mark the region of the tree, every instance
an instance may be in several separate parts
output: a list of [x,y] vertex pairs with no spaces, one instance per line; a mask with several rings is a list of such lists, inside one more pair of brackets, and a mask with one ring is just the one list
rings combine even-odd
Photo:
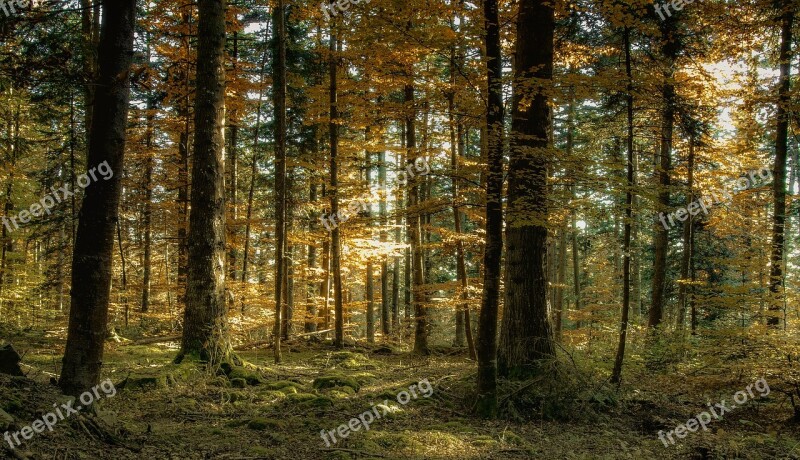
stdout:
[[503,219],[502,197],[503,171],[504,115],[502,93],[502,65],[500,41],[500,28],[497,0],[483,0],[483,6],[487,70],[488,102],[486,113],[486,121],[488,136],[486,190],[486,239],[483,262],[484,266],[484,283],[482,295],[477,350],[478,364],[476,409],[478,414],[485,417],[494,417],[497,411],[497,324],[500,295],[501,260],[503,245],[502,233]]
[[224,161],[225,75],[224,67],[225,23],[225,0],[200,0],[198,4],[199,17],[195,109],[194,157],[192,168],[191,208],[189,220],[187,293],[181,349],[177,362],[189,354],[213,365],[218,365],[233,358],[227,330],[227,310],[225,294],[225,231]]
[[507,248],[505,281],[506,299],[500,337],[498,368],[500,375],[515,378],[522,378],[538,372],[539,362],[555,356],[552,331],[547,314],[547,277],[545,272],[547,248],[547,165],[550,119],[547,90],[552,81],[553,65],[553,38],[555,23],[553,5],[541,0],[522,0],[517,25],[511,142],[506,233]]
[[66,394],[76,396],[99,382],[106,337],[112,266],[112,254],[121,190],[130,89],[128,81],[133,55],[133,43],[136,8],[136,0],[122,0],[103,5],[104,18],[98,52],[99,66],[95,88],[93,117],[90,134],[87,173],[104,163],[115,174],[107,180],[95,182],[87,188],[81,207],[72,265],[71,305],[67,340],[59,385]]
[[282,359],[281,353],[282,319],[283,304],[286,300],[283,296],[286,273],[286,262],[285,258],[286,242],[286,200],[287,196],[286,139],[286,50],[285,5],[283,0],[279,0],[274,12],[274,19],[276,47],[274,70],[275,74],[273,91],[275,116],[275,180],[276,202],[275,259],[275,294],[274,356],[275,362],[280,363]]
[[770,292],[772,296],[770,307],[770,314],[767,322],[770,327],[777,327],[780,323],[780,312],[782,308],[782,302],[784,251],[785,236],[784,227],[786,220],[786,169],[790,95],[791,57],[792,29],[794,18],[794,8],[790,0],[785,0],[780,3],[781,38],[779,59],[780,71],[778,90],[778,101],[776,113],[775,155],[773,187],[773,212],[772,251],[770,263]]

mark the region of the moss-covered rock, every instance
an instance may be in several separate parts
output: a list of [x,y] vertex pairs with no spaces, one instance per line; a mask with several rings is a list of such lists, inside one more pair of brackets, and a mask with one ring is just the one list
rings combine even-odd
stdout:
[[322,376],[314,380],[313,384],[313,388],[318,389],[325,389],[341,387],[349,387],[356,392],[358,392],[360,388],[359,382],[354,378],[337,374],[334,375]]
[[255,386],[263,384],[263,380],[258,372],[253,370],[247,369],[243,367],[236,366],[229,369],[231,370],[226,374],[232,383],[236,379],[242,379],[246,381],[247,385]]

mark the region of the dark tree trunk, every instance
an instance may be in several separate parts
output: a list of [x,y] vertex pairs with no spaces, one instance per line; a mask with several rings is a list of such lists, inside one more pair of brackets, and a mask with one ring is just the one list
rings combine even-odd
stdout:
[[227,313],[225,293],[225,233],[224,142],[225,72],[224,68],[225,22],[225,0],[200,0],[198,4],[199,17],[195,112],[194,154],[192,170],[191,210],[189,220],[189,262],[182,346],[178,361],[187,355],[194,356],[213,365],[228,361],[232,354],[227,328]]
[[507,247],[505,284],[506,294],[498,357],[499,375],[515,378],[522,378],[539,372],[539,361],[552,358],[555,354],[552,332],[547,313],[546,255],[547,251],[547,182],[548,132],[550,120],[547,91],[552,79],[553,56],[554,11],[551,4],[542,0],[523,0],[520,6],[517,28],[512,129],[509,175],[506,238]]
[[273,334],[274,344],[273,350],[275,363],[280,363],[282,359],[281,347],[282,325],[283,296],[286,271],[285,251],[286,247],[286,204],[287,195],[286,172],[286,56],[285,0],[278,0],[277,6],[274,11],[274,35],[276,43],[274,70],[274,87],[273,91],[275,119],[274,129],[275,141],[275,192],[276,196],[275,263],[276,270],[275,277],[275,321]]
[[[228,195],[230,206],[230,217],[228,227],[228,243],[229,247],[228,258],[228,265],[229,277],[232,281],[237,279],[236,272],[238,252],[237,250],[238,218],[238,144],[239,122],[238,112],[234,108],[230,114],[229,128],[230,138],[229,143],[228,162],[226,167],[229,172],[228,187]],[[233,32],[233,41],[232,72],[231,81],[236,81],[238,77],[238,32]],[[239,93],[234,91],[234,98],[239,99]]]
[[626,26],[623,33],[627,85],[626,89],[627,127],[627,134],[626,143],[627,147],[625,213],[623,245],[623,290],[622,309],[618,347],[611,379],[612,383],[620,384],[625,351],[629,317],[630,295],[630,278],[631,258],[630,254],[631,236],[631,227],[633,219],[633,193],[635,184],[633,164],[634,160],[633,145],[634,141],[633,110],[633,88],[631,62],[630,28]]
[[[338,175],[338,127],[337,76],[338,64],[336,56],[338,38],[334,27],[332,27],[329,49],[331,53],[329,65],[330,82],[329,91],[330,114],[329,125],[330,149],[330,177],[331,187],[330,194],[331,216],[338,216],[339,204]],[[338,225],[333,228],[331,235],[331,270],[333,275],[334,293],[335,329],[334,347],[342,348],[344,344],[344,324],[343,297],[341,271],[341,254],[340,231]]]
[[[388,236],[387,229],[388,225],[387,204],[386,198],[387,188],[386,154],[384,150],[379,151],[379,168],[378,177],[380,193],[379,213],[382,227],[380,233],[380,242],[385,245],[388,241]],[[384,255],[381,261],[381,322],[384,339],[388,337],[392,329],[390,313],[389,283],[388,262],[388,256]]]
[[[428,343],[428,325],[426,297],[424,291],[424,277],[421,222],[419,205],[420,201],[420,184],[416,178],[408,178],[408,189],[407,230],[412,256],[412,276],[410,290],[412,298],[415,326],[414,353],[424,355],[429,354]],[[413,165],[418,157],[416,142],[416,115],[414,89],[413,84],[406,84],[405,89],[405,97],[406,109],[410,111],[406,120],[407,165]]]
[[155,108],[152,103],[148,105],[146,117],[146,126],[145,145],[146,149],[145,170],[145,181],[144,185],[145,199],[143,216],[144,238],[144,250],[142,288],[141,309],[141,313],[148,313],[150,306],[152,259],[152,211],[153,167],[153,152],[152,150],[154,114]]
[[774,196],[773,213],[772,248],[770,272],[770,286],[771,300],[767,325],[776,329],[780,324],[783,307],[783,281],[784,247],[785,240],[784,227],[786,220],[786,168],[788,129],[790,96],[791,58],[792,29],[794,18],[794,10],[790,1],[784,0],[782,4],[781,19],[780,70],[780,81],[778,91],[778,104],[776,114],[776,129],[775,162],[773,172],[773,192]]
[[[681,282],[679,286],[679,294],[678,301],[679,309],[677,321],[678,330],[683,331],[683,327],[687,309],[687,297],[689,279],[690,261],[692,256],[693,228],[693,216],[689,213],[688,220],[684,222],[683,231],[683,250],[681,264]],[[690,133],[687,173],[688,179],[686,197],[686,209],[694,200],[693,185],[695,156],[694,152],[695,144],[694,135]]]
[[[306,280],[306,312],[304,326],[304,332],[316,332],[318,321],[315,295],[317,291],[315,282],[308,277]],[[308,269],[307,273],[312,273],[316,270],[317,260],[316,246],[313,244],[307,244],[307,263]],[[309,202],[314,204],[317,200],[317,184],[311,184],[309,194]],[[316,230],[316,215],[312,215],[309,221],[309,232],[312,233]]]
[[130,88],[128,81],[133,55],[133,45],[136,5],[136,0],[120,0],[104,5],[104,21],[99,49],[100,63],[97,79],[92,128],[90,135],[87,171],[105,162],[114,173],[111,179],[95,182],[86,188],[81,208],[72,268],[71,306],[67,340],[59,385],[66,394],[76,396],[99,382],[106,334],[111,277],[113,243],[121,190]]
[[[660,160],[656,167],[658,182],[657,212],[669,212],[671,158],[675,112],[675,89],[673,82],[675,62],[678,53],[677,20],[675,16],[670,16],[661,24],[663,41],[662,54],[667,61],[662,88],[661,133],[660,151],[659,156]],[[668,245],[668,231],[657,218],[653,225],[654,237],[654,255],[651,306],[648,319],[648,328],[655,328],[662,322],[664,311]]]
[[486,126],[488,133],[486,188],[486,240],[483,260],[484,270],[484,280],[479,325],[479,335],[477,347],[478,367],[476,412],[483,417],[495,417],[498,408],[497,393],[497,322],[499,310],[500,292],[501,261],[503,245],[503,214],[502,199],[503,177],[504,111],[502,95],[502,66],[498,4],[497,0],[484,0],[483,5],[488,88],[488,103],[486,115]]

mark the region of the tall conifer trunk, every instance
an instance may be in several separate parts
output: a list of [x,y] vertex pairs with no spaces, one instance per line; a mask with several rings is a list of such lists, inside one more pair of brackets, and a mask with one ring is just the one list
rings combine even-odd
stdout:
[[97,79],[92,125],[89,140],[88,170],[106,161],[114,175],[109,179],[95,182],[86,188],[81,208],[72,266],[71,305],[67,340],[59,385],[66,394],[77,396],[99,382],[106,336],[111,279],[113,243],[121,192],[130,86],[128,82],[133,55],[133,45],[136,5],[136,0],[119,0],[105,4],[103,25],[99,49],[100,63]]

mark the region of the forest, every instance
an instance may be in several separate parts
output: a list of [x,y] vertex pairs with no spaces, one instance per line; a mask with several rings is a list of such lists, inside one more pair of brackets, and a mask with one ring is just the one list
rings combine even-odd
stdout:
[[800,52],[800,0],[100,0],[0,0],[0,459],[301,460],[426,459],[800,459]]

